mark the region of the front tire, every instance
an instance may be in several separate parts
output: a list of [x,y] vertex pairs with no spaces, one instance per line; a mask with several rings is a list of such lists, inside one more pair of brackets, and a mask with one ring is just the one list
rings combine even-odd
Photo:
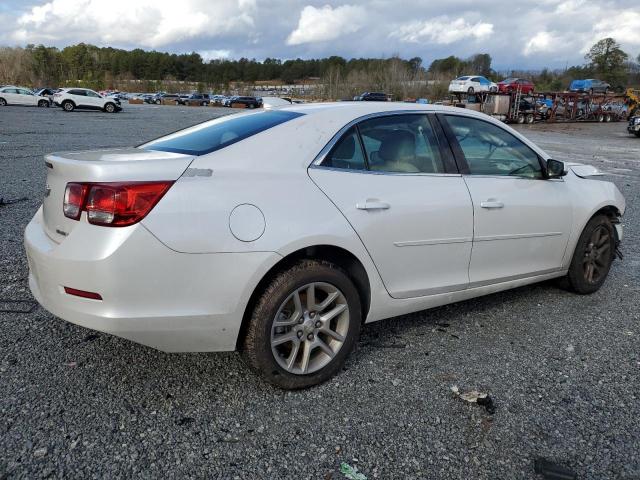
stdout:
[[353,283],[345,272],[335,264],[316,260],[303,260],[276,275],[256,303],[251,315],[241,350],[244,360],[269,382],[283,389],[301,389],[324,382],[336,374],[342,367],[346,358],[354,347],[359,336],[361,323],[361,305],[359,295]]
[[605,215],[597,215],[590,220],[585,227],[577,243],[567,277],[569,288],[578,294],[588,294],[596,292],[603,284],[609,272],[615,253],[616,243],[614,229],[610,219]]
[[48,108],[49,106],[49,102],[45,100],[40,100],[38,103],[38,107],[43,108]]
[[110,113],[114,113],[116,108],[114,103],[107,103],[104,107],[105,112]]
[[473,87],[469,87],[467,93],[470,94],[474,94],[474,89]]

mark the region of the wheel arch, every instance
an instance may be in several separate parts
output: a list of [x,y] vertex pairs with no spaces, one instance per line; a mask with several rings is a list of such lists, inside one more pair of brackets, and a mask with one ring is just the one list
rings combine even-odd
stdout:
[[325,244],[304,247],[290,253],[280,260],[265,273],[254,289],[245,307],[239,332],[236,341],[236,351],[240,348],[246,332],[253,309],[265,287],[277,274],[303,259],[325,260],[339,265],[345,270],[358,291],[362,308],[362,323],[366,320],[371,301],[371,283],[365,267],[356,255],[341,247]]

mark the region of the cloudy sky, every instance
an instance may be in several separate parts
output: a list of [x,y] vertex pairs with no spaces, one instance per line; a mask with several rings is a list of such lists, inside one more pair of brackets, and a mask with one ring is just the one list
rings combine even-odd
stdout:
[[315,2],[307,0],[0,0],[0,45],[22,45],[40,43],[61,47],[80,42],[131,49],[136,47],[174,52],[198,52],[206,58],[313,58],[335,55],[347,57],[378,57],[398,54],[405,58],[420,56],[426,62],[452,54],[464,57],[481,52],[490,52],[498,69],[560,67],[582,63],[585,51],[600,38],[612,35],[633,58],[640,54],[640,0],[404,0],[356,0]]

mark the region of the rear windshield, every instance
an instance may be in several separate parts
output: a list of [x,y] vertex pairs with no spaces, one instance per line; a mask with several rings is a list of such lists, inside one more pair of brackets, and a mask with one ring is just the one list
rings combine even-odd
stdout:
[[174,133],[139,146],[143,149],[179,153],[200,156],[223,148],[278,125],[303,115],[297,112],[269,110],[250,114],[231,115],[218,118]]

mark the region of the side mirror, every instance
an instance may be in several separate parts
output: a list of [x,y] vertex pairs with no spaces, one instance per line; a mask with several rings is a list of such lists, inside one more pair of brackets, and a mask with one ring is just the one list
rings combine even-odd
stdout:
[[568,173],[565,169],[564,163],[560,161],[552,159],[548,159],[546,162],[547,170],[547,178],[551,179],[555,178],[559,178],[566,175]]

